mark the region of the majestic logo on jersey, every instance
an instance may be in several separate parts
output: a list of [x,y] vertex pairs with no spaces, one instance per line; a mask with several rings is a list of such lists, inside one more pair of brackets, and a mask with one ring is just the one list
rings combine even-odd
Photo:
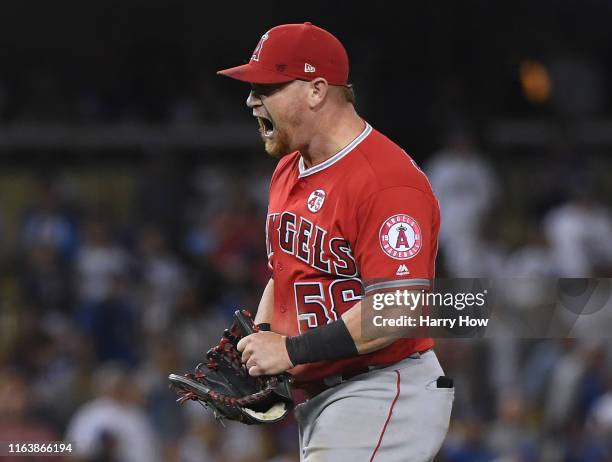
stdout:
[[406,265],[404,264],[400,264],[396,272],[396,275],[399,276],[409,275],[410,273]]
[[261,38],[259,42],[252,55],[251,60],[258,62],[259,62],[260,56],[261,51],[266,40],[268,40],[268,32],[266,32]]
[[308,210],[313,213],[317,213],[322,207],[324,203],[326,195],[325,191],[321,189],[316,189],[318,190],[313,191],[308,198],[307,203]]
[[397,214],[385,220],[380,229],[379,234],[379,238],[381,247],[386,254],[391,257],[398,260],[409,259],[415,256],[421,248],[422,244],[422,238],[420,228],[417,222],[410,216],[403,214]]

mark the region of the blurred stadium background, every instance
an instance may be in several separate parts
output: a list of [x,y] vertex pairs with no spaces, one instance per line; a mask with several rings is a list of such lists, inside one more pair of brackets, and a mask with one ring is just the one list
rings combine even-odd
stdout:
[[[216,339],[236,307],[255,307],[268,274],[265,264],[264,231],[267,184],[275,163],[265,155],[245,103],[249,87],[215,76],[215,70],[247,61],[261,34],[277,23],[310,21],[335,33],[349,50],[358,111],[375,127],[402,145],[429,174],[444,213],[438,276],[535,277],[539,276],[608,277],[612,276],[612,4],[609,0],[413,2],[402,11],[351,4],[215,4],[191,1],[24,1],[0,5],[0,441],[69,439],[85,450],[80,461],[151,462],[297,461],[297,432],[292,419],[273,427],[220,426],[195,404],[178,408],[165,380],[169,371],[188,371]],[[456,379],[457,392],[450,434],[438,458],[440,462],[521,461],[600,462],[612,460],[612,342],[599,340],[499,340],[438,341],[437,353],[448,373]]]

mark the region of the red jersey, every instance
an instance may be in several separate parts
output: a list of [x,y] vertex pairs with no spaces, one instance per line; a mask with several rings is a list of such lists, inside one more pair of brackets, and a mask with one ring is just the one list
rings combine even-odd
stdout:
[[[438,203],[425,175],[406,152],[366,123],[365,129],[354,141],[324,162],[307,169],[298,151],[280,159],[271,180],[266,231],[269,263],[274,281],[274,306],[271,327],[274,332],[292,336],[336,320],[369,292],[387,289],[421,289],[430,287],[434,276],[440,220]],[[364,368],[371,365],[392,364],[412,354],[433,347],[432,338],[419,339],[400,339],[385,348],[352,358],[301,365],[291,370],[297,383],[318,381],[330,375]]]

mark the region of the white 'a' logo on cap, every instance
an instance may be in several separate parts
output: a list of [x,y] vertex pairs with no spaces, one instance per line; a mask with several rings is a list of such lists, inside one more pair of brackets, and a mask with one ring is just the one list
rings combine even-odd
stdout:
[[260,56],[261,51],[265,42],[269,37],[268,32],[266,32],[261,38],[259,42],[252,55],[251,60],[259,62]]

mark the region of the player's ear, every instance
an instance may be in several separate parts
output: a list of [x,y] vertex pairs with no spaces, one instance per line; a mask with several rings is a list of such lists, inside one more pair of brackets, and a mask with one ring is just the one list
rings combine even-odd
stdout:
[[310,82],[309,95],[309,101],[311,107],[315,107],[325,100],[329,89],[329,85],[325,78],[315,78]]

